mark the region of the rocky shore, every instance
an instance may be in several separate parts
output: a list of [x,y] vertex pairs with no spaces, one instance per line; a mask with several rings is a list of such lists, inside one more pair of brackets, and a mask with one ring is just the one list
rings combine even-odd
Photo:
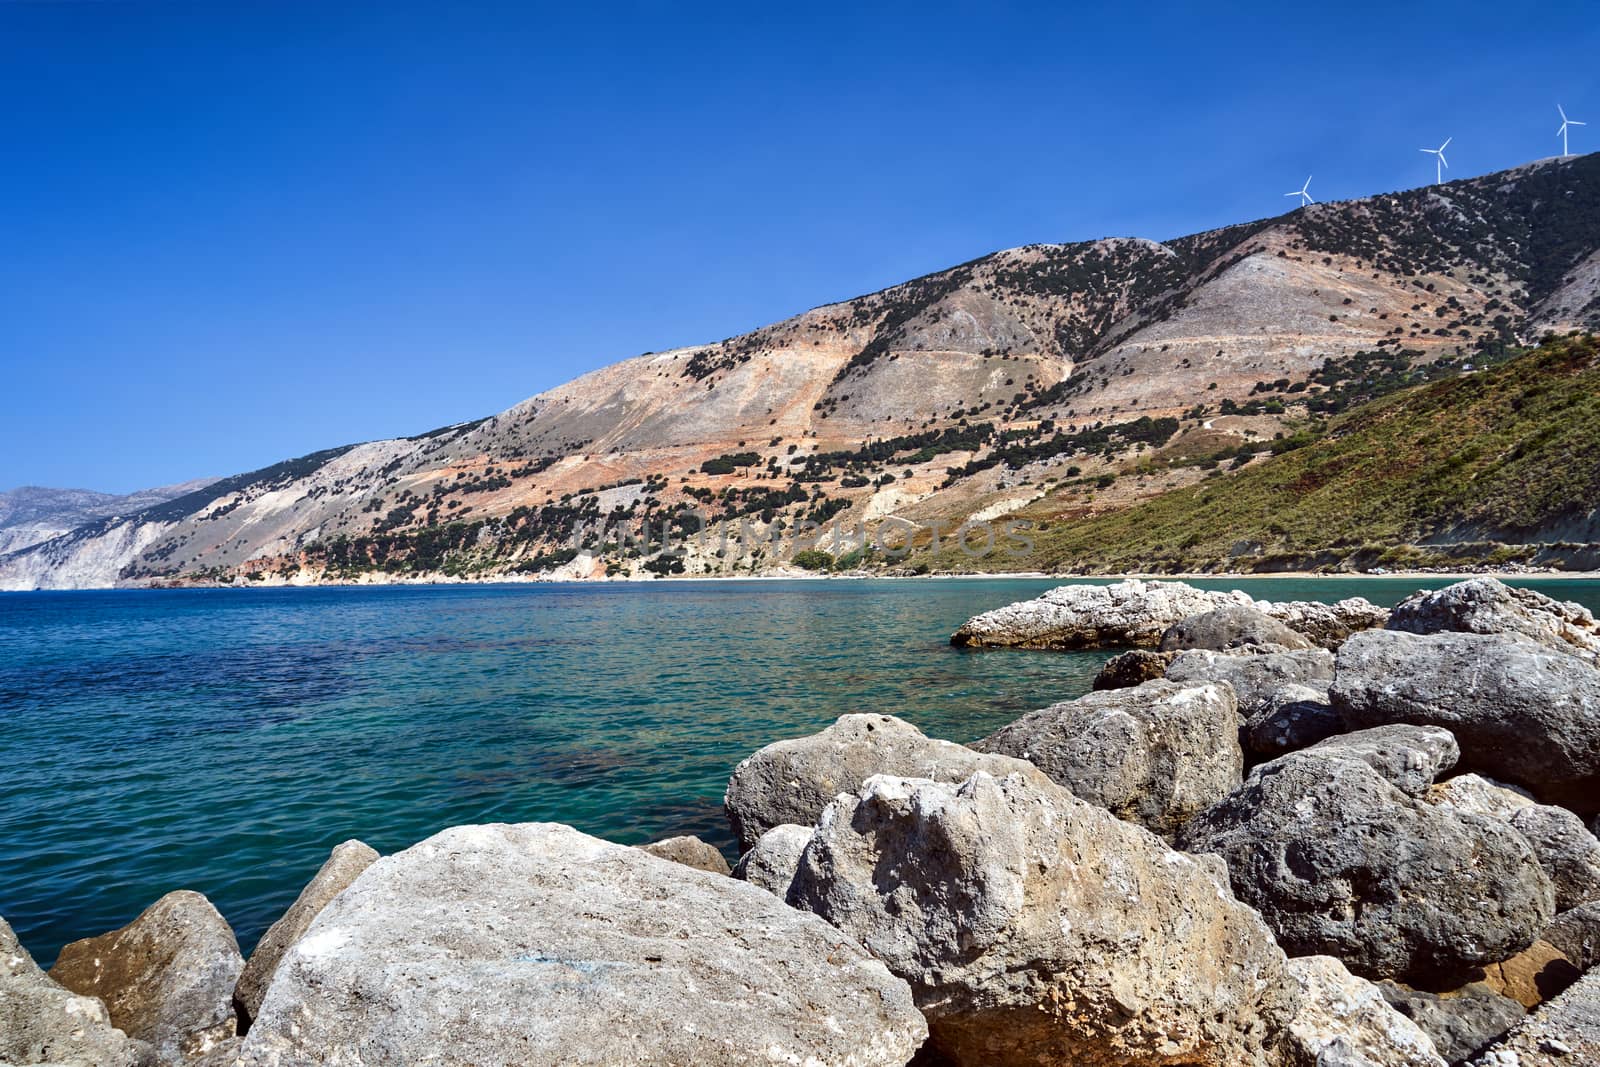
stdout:
[[1479,577],[1381,609],[1365,601],[1271,603],[1159,581],[1068,587],[969,620],[951,641],[971,648],[1120,648],[1086,697],[1040,709],[969,745],[931,738],[891,714],[846,714],[817,734],[768,745],[732,770],[724,806],[743,853],[735,865],[694,837],[625,848],[556,824],[456,826],[387,857],[356,841],[341,845],[246,961],[226,921],[199,893],[170,892],[124,928],[69,945],[46,974],[0,919],[0,1064],[226,1067],[591,1064],[1011,1067],[1017,1065],[1268,1067],[1500,1067],[1594,1063],[1600,1055],[1600,738],[1600,627],[1583,608]]

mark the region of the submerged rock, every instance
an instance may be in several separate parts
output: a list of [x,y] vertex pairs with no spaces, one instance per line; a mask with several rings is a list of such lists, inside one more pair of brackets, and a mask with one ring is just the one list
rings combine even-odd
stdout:
[[1409,797],[1364,760],[1307,752],[1287,755],[1255,769],[1238,790],[1188,823],[1178,838],[1182,848],[1222,855],[1239,898],[1259,910],[1290,955],[1332,954],[1365,978],[1393,977],[1416,984],[1455,979],[1476,966],[1502,960],[1528,946],[1554,915],[1553,890],[1526,841],[1497,820],[1452,811]]
[[732,875],[764,889],[785,900],[802,855],[813,833],[812,827],[785,823],[768,831],[743,855]]
[[1159,642],[1160,651],[1180,651],[1198,649],[1224,652],[1253,647],[1265,647],[1289,650],[1313,648],[1312,642],[1283,623],[1252,607],[1239,604],[1229,604],[1179,621],[1166,629]]
[[457,826],[374,864],[328,905],[285,956],[242,1048],[242,1067],[274,1067],[295,1063],[358,1063],[367,1067],[656,1063],[715,1066],[757,1062],[860,1066],[906,1064],[927,1033],[906,985],[839,931],[751,885],[656,858],[552,824]]
[[1431,1037],[1413,1021],[1395,1010],[1374,985],[1350,973],[1339,960],[1326,956],[1306,956],[1288,960],[1288,969],[1301,988],[1300,1009],[1288,1029],[1303,1063],[1314,1065],[1346,1064],[1355,1067],[1445,1067],[1446,1063],[1437,1050]]
[[1577,657],[1555,653],[1521,636],[1444,633],[1422,636],[1388,630],[1355,634],[1339,649],[1330,701],[1351,729],[1401,722],[1447,727],[1461,746],[1461,766],[1526,786],[1540,798],[1591,812],[1600,808],[1600,672]]
[[1385,981],[1377,987],[1388,1002],[1430,1036],[1438,1053],[1452,1064],[1465,1060],[1494,1041],[1523,1019],[1527,1011],[1518,1002],[1493,991],[1481,983],[1468,985],[1445,996]]
[[17,939],[11,927],[0,918],[0,1065],[56,1064],[77,1067],[153,1067],[157,1060],[153,1046],[133,1039],[112,1025],[106,1006],[98,997],[75,994],[48,978]]
[[931,1049],[962,1067],[1055,1064],[1190,1064],[1216,1067],[1276,1063],[1273,1051],[1299,1004],[1281,952],[1257,914],[1235,901],[1215,867],[1167,848],[1159,839],[1035,776],[996,777],[980,772],[960,784],[878,776],[828,806],[802,859],[790,891],[790,903],[829,919],[907,980],[929,1021]]
[[242,1029],[246,1028],[259,1009],[263,996],[284,954],[304,933],[326,904],[351,884],[368,867],[379,858],[377,852],[358,840],[348,840],[337,846],[286,912],[264,934],[240,974],[234,994]]
[[873,774],[890,774],[960,782],[979,769],[995,774],[1032,771],[1031,767],[1006,756],[980,753],[957,743],[926,737],[916,726],[892,716],[875,714],[846,714],[820,733],[770,744],[738,764],[731,777],[724,798],[725,810],[742,851],[748,851],[765,832],[781,824],[813,825],[825,806],[839,793],[852,792]]
[[125,928],[65,945],[48,975],[74,993],[98,997],[105,1003],[112,1023],[130,1036],[153,1044],[160,1059],[169,1062],[197,1056],[237,1032],[233,993],[244,964],[230,926],[202,894],[178,890],[161,897]]
[[685,835],[670,838],[640,846],[646,853],[694,868],[712,873],[726,875],[731,873],[729,865],[720,851],[708,843],[693,835]]
[[1024,759],[1079,797],[1160,834],[1170,835],[1195,814],[1228,794],[1241,780],[1243,761],[1237,738],[1237,711],[1232,689],[1225,685],[1207,684],[1188,686],[1161,679],[1133,688],[1098,692],[1026,715],[974,745],[977,749]]
[[1493,577],[1481,577],[1459,582],[1439,590],[1418,592],[1395,607],[1387,624],[1389,629],[1419,634],[1453,631],[1483,634],[1520,634],[1552,649],[1600,663],[1600,625],[1589,611],[1576,603],[1555,600],[1535,590],[1509,587]]

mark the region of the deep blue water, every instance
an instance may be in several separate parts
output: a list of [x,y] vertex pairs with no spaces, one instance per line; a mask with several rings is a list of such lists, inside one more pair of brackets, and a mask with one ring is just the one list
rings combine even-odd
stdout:
[[[1059,580],[932,580],[0,593],[0,729],[6,742],[0,808],[0,913],[45,966],[65,942],[118,927],[163,893],[183,887],[206,893],[235,927],[246,950],[285,908],[336,842],[355,836],[388,853],[452,824],[550,819],[629,844],[685,831],[731,846],[719,802],[736,761],[770,741],[814,731],[846,711],[893,712],[937,736],[969,741],[1036,707],[1083,694],[1105,654],[955,651],[946,639],[971,614],[1043,592]],[[1390,604],[1424,583],[1406,579],[1227,579],[1194,583],[1278,599],[1367,597]],[[1526,582],[1600,611],[1600,582]]]

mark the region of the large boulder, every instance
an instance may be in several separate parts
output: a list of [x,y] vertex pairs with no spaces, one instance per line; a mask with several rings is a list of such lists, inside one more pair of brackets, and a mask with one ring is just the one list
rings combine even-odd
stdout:
[[1164,836],[1172,834],[1195,813],[1218,801],[1240,783],[1243,766],[1235,698],[1229,686],[1210,683],[1188,686],[1161,679],[1133,688],[1098,692],[1028,714],[973,745],[977,749],[1024,759],[1079,797]]
[[744,882],[655,858],[554,824],[458,826],[375,863],[327,906],[285,956],[242,1048],[241,1067],[274,1067],[294,1063],[360,1063],[363,1067],[652,1063],[726,1065],[764,1062],[862,1066],[906,1064],[927,1034],[906,985],[839,931]]
[[981,772],[961,784],[879,776],[832,803],[822,816],[790,889],[789,901],[836,924],[909,982],[930,1024],[930,1048],[961,1067],[1162,1063],[1237,1067],[1278,1062],[1274,1047],[1299,1004],[1283,955],[1257,914],[1236,902],[1216,867],[1168,849],[1157,837],[1075,797],[1050,781],[1023,775],[996,778]]
[[1321,648],[1336,649],[1353,633],[1384,626],[1389,616],[1389,610],[1360,597],[1350,597],[1331,604],[1313,601],[1273,602],[1257,602],[1256,608],[1307,637]]
[[1447,1067],[1430,1036],[1414,1022],[1395,1010],[1374,985],[1350,973],[1339,960],[1326,956],[1306,956],[1289,960],[1289,971],[1301,987],[1300,1010],[1288,1028],[1301,1061],[1309,1067],[1328,1067],[1339,1063],[1351,1067]]
[[1250,754],[1271,757],[1306,746],[1342,731],[1342,721],[1328,703],[1328,691],[1334,675],[1334,653],[1318,649],[1239,655],[1203,650],[1182,651],[1166,669],[1167,679],[1186,683],[1225,682],[1234,688],[1243,724],[1240,731],[1241,743]]
[[726,859],[717,848],[693,835],[684,835],[669,838],[639,846],[646,853],[701,870],[724,875],[730,874],[730,867]]
[[953,742],[929,738],[913,725],[890,715],[849,713],[815,735],[772,743],[741,762],[732,774],[724,798],[725,811],[743,852],[749,850],[766,831],[783,824],[811,825],[837,794],[854,791],[873,774],[888,774],[960,782],[979,769],[999,775],[1032,769],[1004,755],[984,754]]
[[285,913],[263,935],[240,974],[234,994],[241,1030],[247,1028],[259,1009],[266,990],[284,954],[305,932],[322,909],[378,858],[377,852],[362,842],[352,839],[338,845]]
[[1105,662],[1091,683],[1091,689],[1096,691],[1135,687],[1149,681],[1164,678],[1167,667],[1178,654],[1171,652],[1160,652],[1147,649],[1132,649],[1118,654]]
[[1453,735],[1443,728],[1396,724],[1343,734],[1320,741],[1299,753],[1279,758],[1283,760],[1302,758],[1323,759],[1352,759],[1364,762],[1407,796],[1420,797],[1427,793],[1437,777],[1454,766],[1459,757],[1459,749]]
[[952,635],[951,644],[961,647],[1008,647],[1063,650],[1157,646],[1165,630],[1182,619],[1227,605],[1253,606],[1253,601],[1243,591],[1203,591],[1183,583],[1131,579],[1107,585],[1067,585],[1050,590],[1034,600],[1015,603],[971,618]]
[[1463,1061],[1488,1045],[1522,1020],[1527,1010],[1518,1002],[1495,992],[1481,983],[1471,984],[1443,995],[1411,988],[1385,980],[1376,987],[1391,1005],[1430,1036],[1438,1053],[1451,1063]]
[[1600,900],[1578,906],[1561,913],[1541,935],[1541,939],[1551,945],[1571,962],[1579,971],[1587,971],[1600,964]]
[[1530,944],[1554,915],[1553,889],[1525,840],[1497,820],[1455,812],[1408,796],[1364,759],[1308,752],[1291,754],[1256,768],[1238,790],[1187,823],[1178,844],[1192,851],[1217,853],[1225,860],[1239,898],[1259,910],[1290,955],[1332,954],[1365,978],[1393,977],[1415,984],[1452,980],[1478,965],[1507,958]]
[[0,918],[0,1065],[56,1064],[77,1067],[153,1067],[156,1061],[154,1047],[133,1039],[112,1025],[105,1004],[96,997],[75,994],[53,981],[41,970],[4,920]]
[[1509,1033],[1475,1061],[1483,1067],[1572,1067],[1600,1063],[1600,971],[1593,971],[1557,997],[1541,1005]]
[[785,899],[803,853],[813,833],[813,827],[786,824],[775,827],[764,834],[749,851],[742,856],[733,871],[733,876],[765,889],[781,899]]
[[1353,635],[1338,651],[1330,701],[1351,729],[1401,722],[1447,727],[1461,746],[1462,769],[1475,770],[1527,787],[1544,800],[1576,807],[1587,813],[1600,809],[1600,671],[1574,656],[1556,653],[1522,636],[1440,633],[1426,636],[1386,630]]
[[1199,649],[1227,652],[1253,647],[1272,647],[1292,650],[1314,648],[1312,642],[1283,623],[1250,606],[1239,604],[1229,604],[1181,620],[1166,629],[1159,640],[1159,650],[1165,652]]
[[1600,625],[1589,611],[1577,603],[1557,601],[1532,589],[1509,587],[1493,577],[1481,577],[1459,582],[1439,590],[1418,592],[1394,607],[1386,627],[1419,635],[1450,631],[1484,634],[1521,634],[1551,649],[1579,656],[1593,663],[1600,663]]
[[236,1034],[236,1017],[232,996],[244,963],[231,927],[202,894],[180,890],[163,896],[126,927],[64,946],[48,975],[73,993],[101,998],[113,1024],[130,1036],[151,1043],[162,1061],[173,1062],[197,1056]]

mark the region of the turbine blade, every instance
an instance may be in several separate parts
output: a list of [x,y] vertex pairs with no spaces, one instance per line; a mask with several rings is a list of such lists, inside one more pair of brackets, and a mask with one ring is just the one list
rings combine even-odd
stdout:
[[1444,155],[1441,149],[1439,156],[1440,161],[1447,170],[1449,165],[1447,160]]
[[1584,126],[1587,124],[1581,121],[1575,120],[1568,120],[1568,125]]
[[1442,153],[1448,146],[1454,138],[1452,137],[1447,137],[1446,141],[1440,146],[1440,152]]
[[1560,104],[1557,104],[1558,112],[1564,123],[1567,121],[1567,117],[1564,112],[1564,110]]

